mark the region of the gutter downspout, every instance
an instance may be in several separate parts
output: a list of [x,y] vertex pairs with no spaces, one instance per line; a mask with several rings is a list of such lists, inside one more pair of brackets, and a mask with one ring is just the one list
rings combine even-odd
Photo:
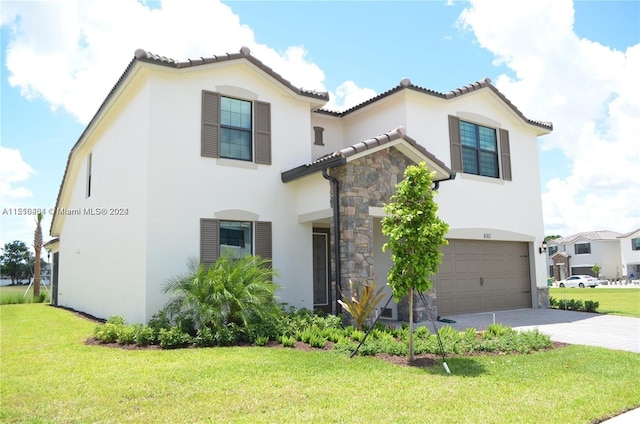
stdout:
[[336,306],[336,313],[339,313],[340,309],[340,305],[337,301],[341,290],[340,277],[341,279],[340,238],[340,231],[339,233],[340,226],[339,203],[339,183],[337,179],[329,175],[326,168],[322,168],[322,174],[324,178],[332,183],[334,188],[333,199],[333,211],[334,233],[334,237],[335,277],[337,291],[335,300]]

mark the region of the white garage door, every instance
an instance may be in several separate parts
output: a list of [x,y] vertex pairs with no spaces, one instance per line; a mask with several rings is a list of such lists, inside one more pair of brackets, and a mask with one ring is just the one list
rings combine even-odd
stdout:
[[531,307],[531,286],[527,243],[486,241],[449,240],[449,245],[443,247],[443,262],[435,279],[438,310],[438,315],[480,312]]

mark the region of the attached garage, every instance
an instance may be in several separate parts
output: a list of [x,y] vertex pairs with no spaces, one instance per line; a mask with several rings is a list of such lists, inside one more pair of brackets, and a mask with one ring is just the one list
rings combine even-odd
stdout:
[[443,261],[435,278],[438,312],[440,316],[466,313],[491,311],[532,307],[528,243],[523,242],[484,241],[470,240],[449,240],[449,244],[443,247]]

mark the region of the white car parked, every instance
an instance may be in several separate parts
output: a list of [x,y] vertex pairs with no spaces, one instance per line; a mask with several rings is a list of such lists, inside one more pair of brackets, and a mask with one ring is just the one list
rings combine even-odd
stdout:
[[599,281],[595,278],[591,276],[585,275],[575,275],[567,278],[567,279],[559,281],[558,284],[559,287],[578,287],[583,288],[587,286],[594,288],[599,285]]

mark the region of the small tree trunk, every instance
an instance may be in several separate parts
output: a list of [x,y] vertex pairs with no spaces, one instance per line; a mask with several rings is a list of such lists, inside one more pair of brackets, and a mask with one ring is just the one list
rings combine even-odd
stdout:
[[414,289],[412,286],[409,291],[409,348],[409,360],[411,363],[414,359],[413,333],[413,293]]

